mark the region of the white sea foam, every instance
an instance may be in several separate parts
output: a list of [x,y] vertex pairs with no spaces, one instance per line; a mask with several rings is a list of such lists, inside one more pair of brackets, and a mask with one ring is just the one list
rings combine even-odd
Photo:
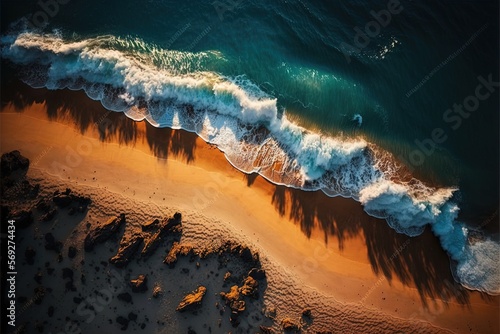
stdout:
[[[314,133],[290,121],[285,114],[279,116],[276,98],[266,94],[243,76],[230,78],[203,69],[203,60],[212,57],[223,59],[219,52],[194,54],[160,49],[138,40],[134,41],[107,36],[77,41],[66,41],[58,36],[23,33],[16,36],[2,36],[1,56],[19,64],[28,66],[23,79],[34,87],[83,89],[91,99],[100,101],[106,109],[123,112],[134,120],[146,120],[154,126],[180,128],[195,132],[206,141],[217,145],[224,153],[233,166],[247,173],[256,171],[273,182],[307,190],[321,189],[328,195],[350,197],[361,202],[367,214],[386,219],[389,225],[399,232],[414,236],[421,233],[425,225],[430,224],[442,246],[456,263],[456,277],[464,286],[494,294],[500,293],[498,260],[500,245],[488,239],[469,244],[467,227],[456,219],[459,210],[452,200],[454,188],[437,189],[429,187],[416,180],[406,183],[397,180],[395,162],[381,159],[367,142],[361,139],[349,140]],[[354,119],[360,125],[363,119],[357,114]],[[478,267],[485,275],[475,274]]]

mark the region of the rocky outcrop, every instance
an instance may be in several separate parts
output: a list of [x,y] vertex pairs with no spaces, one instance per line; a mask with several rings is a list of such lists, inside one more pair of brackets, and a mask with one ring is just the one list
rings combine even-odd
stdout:
[[132,288],[132,291],[137,293],[139,292],[143,292],[147,291],[147,276],[145,275],[139,275],[138,278],[130,280],[130,284]]
[[164,219],[160,224],[157,231],[154,234],[144,241],[144,246],[141,252],[141,257],[147,257],[151,255],[158,247],[166,235],[170,232],[174,231],[176,227],[181,225],[181,213],[176,213],[173,218]]
[[222,292],[220,293],[221,297],[225,300],[226,304],[229,305],[232,311],[235,312],[239,313],[244,311],[246,306],[244,301],[240,299],[240,293],[239,289],[237,285],[233,285],[228,293]]
[[201,305],[203,298],[206,293],[207,289],[203,286],[199,286],[196,290],[189,294],[185,296],[176,309],[176,311],[182,312],[195,309],[197,307]]
[[88,233],[84,241],[84,248],[86,252],[92,251],[95,245],[103,242],[107,240],[119,229],[121,225],[125,223],[125,215],[121,214],[120,216],[111,218],[105,223],[96,227]]
[[0,162],[2,177],[8,176],[13,172],[19,170],[28,170],[30,162],[26,157],[22,156],[20,152],[15,150],[8,153],[2,154]]
[[253,297],[257,297],[258,287],[258,282],[253,278],[249,276],[244,280],[244,281],[242,286],[239,289],[240,293],[245,296]]
[[113,264],[118,268],[125,267],[129,263],[133,256],[137,251],[142,243],[144,238],[140,235],[134,235],[131,237],[121,241],[120,243],[120,247],[116,255],[111,258],[109,262]]
[[154,220],[146,222],[142,224],[141,223],[141,227],[142,231],[149,231],[154,230],[159,227],[160,221],[159,219],[154,219]]
[[163,262],[167,264],[172,268],[174,267],[179,255],[184,256],[186,256],[193,252],[193,246],[190,244],[174,242],[171,249],[170,250]]

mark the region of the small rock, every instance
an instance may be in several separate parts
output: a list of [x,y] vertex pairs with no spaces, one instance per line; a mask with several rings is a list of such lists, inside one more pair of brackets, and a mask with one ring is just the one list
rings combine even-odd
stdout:
[[189,294],[185,296],[176,309],[176,311],[183,312],[187,310],[193,309],[198,306],[201,305],[203,298],[207,290],[205,286],[199,286],[196,290]]
[[143,292],[147,291],[147,284],[146,286],[147,280],[147,276],[145,275],[139,275],[138,278],[134,279],[133,278],[130,282],[132,289],[133,292]]

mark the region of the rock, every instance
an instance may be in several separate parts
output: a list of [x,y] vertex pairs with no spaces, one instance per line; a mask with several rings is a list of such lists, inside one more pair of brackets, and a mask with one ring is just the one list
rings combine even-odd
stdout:
[[121,316],[119,316],[116,318],[116,322],[120,325],[121,325],[121,330],[126,330],[128,327],[129,321],[130,320],[126,318]]
[[10,220],[11,219],[15,221],[15,226],[21,229],[22,229],[26,228],[32,224],[34,220],[32,215],[32,211],[20,210],[21,211],[17,211],[11,212],[8,219]]
[[120,300],[125,302],[130,303],[132,302],[132,297],[130,293],[124,292],[126,293],[121,293],[116,297]]
[[299,329],[299,327],[293,320],[289,318],[286,318],[282,320],[281,325],[284,331],[298,331]]
[[307,308],[302,311],[302,316],[307,318],[311,318],[312,317],[312,313],[311,309]]
[[27,247],[26,251],[25,252],[25,257],[28,264],[33,265],[34,263],[34,259],[36,255],[36,251],[31,247]]
[[239,289],[237,285],[235,285],[231,287],[230,292],[227,293],[223,292],[220,293],[221,297],[227,302],[225,303],[230,303],[234,301],[239,300],[240,296]]
[[149,238],[145,242],[141,255],[142,257],[146,257],[151,255],[157,248],[163,239],[163,237],[171,231],[173,231],[175,227],[181,224],[181,219],[169,218],[163,220],[160,225],[157,231]]
[[63,246],[62,242],[56,240],[52,234],[52,233],[48,232],[50,233],[45,234],[45,249],[48,250],[53,250],[57,252],[60,252]]
[[19,151],[15,150],[8,153],[2,154],[0,162],[0,168],[2,176],[3,177],[10,175],[13,172],[17,170],[27,170],[29,167],[30,160],[21,155]]
[[155,285],[154,289],[153,290],[153,296],[154,298],[158,298],[163,292],[160,286],[159,285]]
[[239,288],[239,291],[242,295],[247,296],[256,297],[257,293],[258,282],[253,278],[249,276],[244,280],[242,287]]
[[193,309],[200,305],[201,305],[204,296],[207,290],[205,286],[199,286],[196,290],[189,294],[185,296],[176,309],[176,311],[182,312]]
[[223,278],[225,282],[226,281],[231,277],[231,271],[230,273],[229,271],[225,273]]
[[167,264],[172,268],[174,267],[177,260],[178,255],[186,256],[190,254],[193,250],[193,246],[190,244],[174,242],[171,249],[166,257],[163,262]]
[[154,220],[146,222],[142,224],[141,223],[141,227],[142,231],[150,231],[155,229],[159,226],[160,222],[159,219],[154,219]]
[[101,243],[109,239],[119,229],[121,225],[125,223],[125,215],[121,214],[120,216],[111,218],[105,223],[91,230],[87,235],[84,241],[84,248],[86,252],[92,251],[94,247],[97,243]]
[[116,255],[111,258],[109,262],[113,264],[117,267],[120,268],[125,266],[129,263],[133,256],[139,248],[143,241],[143,237],[135,234],[132,238],[124,239],[120,242],[120,247]]
[[70,246],[68,249],[68,257],[72,259],[76,256],[77,252],[77,250],[74,246]]
[[262,280],[266,278],[265,270],[261,269],[253,268],[249,271],[248,275],[256,280]]
[[49,221],[53,219],[57,213],[57,210],[55,209],[51,209],[53,210],[50,210],[40,218],[41,221],[45,221],[45,222]]
[[226,304],[228,304],[233,312],[242,313],[245,309],[246,305],[244,301],[240,299],[240,293],[239,289],[237,285],[235,285],[231,287],[230,292],[226,293],[222,292],[220,294],[222,298],[226,301]]
[[137,279],[132,279],[130,282],[132,289],[133,292],[143,292],[147,291],[147,284],[146,286],[147,280],[147,276],[145,275],[139,275]]

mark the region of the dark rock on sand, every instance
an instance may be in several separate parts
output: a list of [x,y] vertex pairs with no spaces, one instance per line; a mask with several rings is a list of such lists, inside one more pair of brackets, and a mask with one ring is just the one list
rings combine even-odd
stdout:
[[121,214],[120,216],[111,218],[105,223],[96,227],[89,232],[86,237],[84,241],[84,248],[86,252],[92,251],[94,247],[97,243],[101,243],[109,239],[119,229],[121,225],[125,223],[125,215]]
[[176,309],[176,311],[183,312],[188,310],[192,310],[201,305],[204,296],[207,290],[205,286],[199,286],[196,290],[189,294],[185,296]]
[[145,275],[139,275],[137,279],[132,279],[130,282],[131,287],[133,292],[143,292],[147,291],[147,276]]
[[121,293],[116,297],[120,300],[125,302],[130,303],[132,302],[132,297],[130,293],[126,292],[125,293]]
[[116,255],[111,258],[109,262],[113,264],[117,267],[120,268],[125,266],[129,263],[133,256],[139,248],[142,243],[144,238],[139,235],[135,235],[131,238],[127,239],[120,242],[120,247]]
[[304,309],[302,312],[302,316],[306,318],[311,318],[312,316],[312,310],[308,308]]
[[34,263],[34,259],[36,255],[36,251],[31,247],[27,247],[26,251],[25,252],[25,257],[28,264],[33,265]]
[[21,155],[19,151],[15,150],[8,153],[2,154],[0,162],[2,177],[10,175],[13,172],[17,170],[27,170],[29,167],[29,159],[28,159]]

